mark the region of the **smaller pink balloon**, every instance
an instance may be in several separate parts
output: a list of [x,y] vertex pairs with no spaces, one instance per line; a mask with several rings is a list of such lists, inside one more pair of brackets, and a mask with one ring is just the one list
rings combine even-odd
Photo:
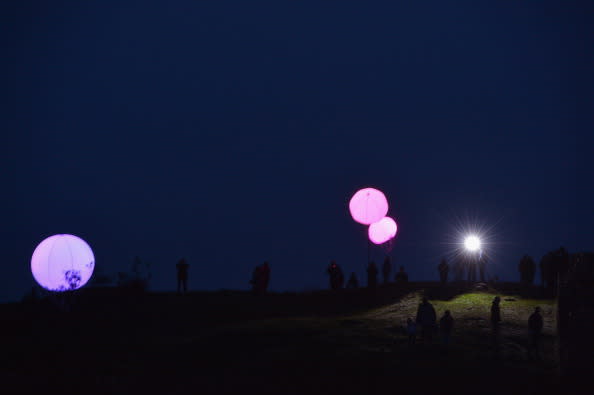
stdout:
[[384,194],[379,190],[372,188],[365,188],[356,192],[351,199],[349,203],[349,209],[352,217],[355,221],[365,225],[369,225],[378,221],[388,213],[388,203]]
[[370,225],[368,231],[369,239],[375,244],[382,244],[394,238],[397,232],[397,224],[391,217],[385,217]]

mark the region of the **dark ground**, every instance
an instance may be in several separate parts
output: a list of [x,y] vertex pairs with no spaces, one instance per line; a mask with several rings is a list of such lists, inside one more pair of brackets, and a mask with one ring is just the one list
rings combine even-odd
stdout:
[[[227,291],[181,295],[143,293],[128,289],[86,289],[69,296],[70,311],[65,311],[49,300],[26,303],[0,305],[2,321],[2,386],[10,393],[114,394],[150,393],[169,394],[272,393],[377,394],[408,393],[564,393],[568,389],[559,377],[554,334],[545,337],[545,359],[535,362],[523,357],[526,343],[521,322],[503,322],[509,330],[503,353],[496,359],[485,325],[466,325],[458,318],[453,344],[446,348],[440,344],[408,346],[401,330],[402,311],[415,307],[423,291],[439,306],[472,309],[455,303],[453,297],[468,291],[464,286],[441,289],[435,283],[417,283],[402,287],[384,287],[373,294],[363,289],[354,292],[297,294],[275,294],[257,297],[243,292]],[[497,295],[517,295],[517,285],[498,286]],[[493,296],[479,294],[470,295],[484,301]],[[552,300],[542,300],[543,305],[553,306]],[[463,311],[453,311],[454,317],[461,317]]]

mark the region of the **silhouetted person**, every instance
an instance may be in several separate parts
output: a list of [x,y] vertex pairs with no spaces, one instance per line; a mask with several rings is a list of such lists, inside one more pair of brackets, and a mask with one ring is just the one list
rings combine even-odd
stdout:
[[256,266],[252,274],[252,279],[250,282],[252,285],[252,290],[254,295],[262,295],[266,292],[268,285],[270,277],[270,268],[268,262],[264,262],[262,265]]
[[540,313],[540,307],[536,307],[534,312],[530,316],[528,321],[528,325],[530,337],[529,352],[529,357],[536,359],[540,359],[540,348],[541,340],[543,325],[543,319]]
[[558,276],[562,269],[563,264],[566,260],[565,256],[566,252],[562,247],[560,250],[555,251],[551,251],[545,254],[542,258],[540,263],[541,271],[541,276],[544,287],[548,290],[553,293],[556,291],[557,283]]
[[[536,269],[536,265],[533,259],[529,255],[524,255],[521,260],[518,266],[518,269],[520,273],[520,280],[523,285],[532,285],[534,280]],[[546,271],[547,270],[551,267],[547,267]]]
[[382,268],[383,280],[384,284],[388,283],[390,278],[390,275],[392,267],[389,256],[386,256]]
[[449,344],[454,321],[449,310],[446,310],[444,314],[440,320],[439,327],[440,332],[443,344]]
[[352,272],[350,277],[346,285],[347,289],[354,289],[358,288],[359,284],[355,272]]
[[529,285],[533,285],[536,272],[536,264],[531,256],[526,256],[526,283]]
[[441,262],[440,263],[437,268],[439,273],[441,285],[445,285],[447,282],[449,270],[449,266],[447,262],[446,258],[442,258]]
[[259,292],[258,285],[261,281],[261,266],[257,265],[254,269],[252,273],[252,277],[250,281],[250,283],[252,286],[252,293],[256,296]]
[[499,338],[501,317],[500,308],[500,297],[496,296],[492,301],[490,318],[490,322],[492,330],[492,339],[495,352],[498,356],[499,350]]
[[367,270],[368,278],[368,287],[371,288],[376,288],[377,284],[377,278],[378,270],[376,265],[373,261],[368,264]]
[[468,275],[467,280],[472,283],[476,282],[477,261],[476,257],[473,255],[466,258],[467,266],[468,270],[467,271]]
[[487,258],[486,254],[485,254],[481,252],[478,261],[479,277],[481,282],[486,282],[486,275]]
[[262,265],[261,274],[262,275],[260,293],[266,293],[269,284],[270,278],[270,267],[268,262],[264,262]]
[[396,283],[400,284],[409,282],[408,281],[408,274],[404,271],[404,267],[402,266],[400,266],[399,271],[396,275],[395,278]]
[[331,262],[327,269],[327,273],[329,276],[329,281],[330,289],[335,290],[342,289],[344,282],[344,276],[341,268],[337,265],[335,261],[331,261]]
[[416,323],[411,318],[407,318],[407,325],[406,330],[408,337],[408,345],[411,346],[415,344],[416,342]]
[[466,274],[466,278],[463,278],[463,280],[469,281],[470,277],[470,272],[471,262],[469,257],[468,254],[465,254],[465,255],[461,257],[462,261],[463,273],[463,275]]
[[457,256],[455,259],[453,264],[454,268],[454,275],[455,281],[462,281],[464,278],[464,258],[461,256]]
[[177,289],[178,293],[183,292],[187,292],[187,287],[188,273],[189,265],[184,258],[181,258],[176,265],[177,273]]
[[528,256],[524,255],[521,259],[518,265],[518,271],[520,274],[520,281],[524,286],[527,282],[527,260]]
[[429,303],[427,298],[423,296],[422,303],[418,307],[416,318],[416,323],[421,326],[422,339],[424,343],[431,343],[433,335],[435,329],[436,317],[436,313],[431,303]]

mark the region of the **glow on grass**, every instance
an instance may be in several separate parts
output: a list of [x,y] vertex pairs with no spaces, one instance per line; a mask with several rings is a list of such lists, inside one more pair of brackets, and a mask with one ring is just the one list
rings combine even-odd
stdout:
[[85,285],[91,277],[94,269],[95,259],[92,251],[89,245],[83,240],[77,236],[66,234],[57,234],[44,239],[36,248],[33,253],[31,260],[31,271],[33,276],[39,285],[48,290],[53,291],[64,291],[77,289]]
[[470,235],[466,237],[464,241],[464,245],[467,250],[471,252],[475,252],[480,250],[481,246],[481,242],[479,238],[474,235]]
[[377,222],[373,223],[369,226],[368,232],[369,238],[374,244],[382,244],[394,238],[397,232],[397,224],[392,218],[388,217],[384,217]]

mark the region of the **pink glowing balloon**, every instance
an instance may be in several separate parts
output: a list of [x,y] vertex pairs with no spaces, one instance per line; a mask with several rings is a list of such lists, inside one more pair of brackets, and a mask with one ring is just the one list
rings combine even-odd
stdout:
[[363,224],[368,225],[378,221],[386,215],[388,211],[388,203],[384,194],[379,190],[372,188],[366,188],[360,190],[354,194],[349,203],[349,208],[351,215],[355,221]]
[[376,222],[370,225],[368,231],[369,239],[375,244],[382,244],[394,238],[397,232],[397,224],[391,217],[385,217]]
[[55,291],[64,291],[77,289],[86,284],[91,277],[94,269],[95,261],[93,253],[88,244],[83,240],[76,236],[67,234],[59,234],[48,237],[38,245],[33,253],[31,261],[31,271],[35,279],[39,285],[48,290]]

